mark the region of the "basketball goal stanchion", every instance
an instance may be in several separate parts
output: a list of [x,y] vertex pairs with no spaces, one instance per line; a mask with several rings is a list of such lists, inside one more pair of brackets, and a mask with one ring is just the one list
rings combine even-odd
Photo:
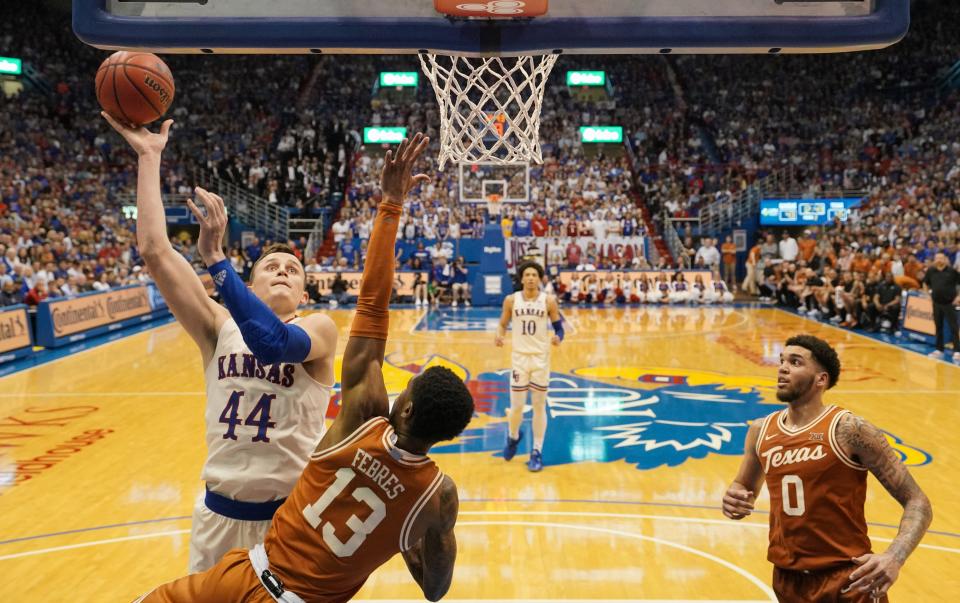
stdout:
[[422,52],[419,56],[422,67],[436,94],[441,117],[439,165],[442,170],[447,161],[476,163],[487,162],[502,164],[524,162],[543,163],[539,139],[540,116],[545,86],[558,54],[486,57],[478,58]]

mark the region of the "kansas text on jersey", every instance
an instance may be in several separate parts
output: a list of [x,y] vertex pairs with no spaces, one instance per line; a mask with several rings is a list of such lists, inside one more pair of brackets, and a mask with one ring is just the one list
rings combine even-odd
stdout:
[[205,413],[208,454],[202,474],[209,490],[232,499],[247,502],[264,502],[284,498],[291,491],[307,459],[323,434],[324,420],[333,386],[318,383],[301,364],[278,363],[266,365],[257,360],[246,345],[235,322],[231,318],[221,327],[214,355],[205,372],[207,405]]

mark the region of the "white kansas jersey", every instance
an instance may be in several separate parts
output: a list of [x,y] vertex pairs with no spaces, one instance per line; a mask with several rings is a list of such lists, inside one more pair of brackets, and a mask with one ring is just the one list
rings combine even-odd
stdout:
[[512,322],[512,333],[513,353],[546,355],[550,354],[550,346],[552,335],[548,324],[547,297],[546,292],[541,292],[532,300],[525,300],[522,291],[517,291],[514,295]]
[[322,385],[311,377],[301,364],[279,363],[265,365],[257,360],[246,345],[235,321],[229,318],[220,330],[214,355],[205,372],[207,399],[205,417],[208,455],[201,475],[209,489],[223,496],[245,502],[265,502],[289,495],[324,431],[324,420],[333,386]]

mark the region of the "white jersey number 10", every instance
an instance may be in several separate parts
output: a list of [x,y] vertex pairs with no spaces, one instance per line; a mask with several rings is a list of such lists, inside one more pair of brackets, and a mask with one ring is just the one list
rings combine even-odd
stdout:
[[532,320],[521,320],[522,335],[528,335],[532,336],[536,334],[536,322]]

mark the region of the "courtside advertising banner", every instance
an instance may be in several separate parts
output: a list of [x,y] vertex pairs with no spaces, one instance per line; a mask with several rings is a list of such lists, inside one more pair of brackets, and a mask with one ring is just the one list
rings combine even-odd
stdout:
[[[927,295],[914,291],[909,291],[902,304],[901,329],[903,334],[910,339],[934,345],[936,332],[933,316],[933,306],[931,298]],[[949,327],[944,323],[944,330],[945,340],[949,341],[950,337]]]
[[15,305],[0,309],[0,363],[15,359],[32,352],[32,342],[29,319],[26,305]]
[[[414,296],[414,285],[417,279],[417,271],[397,271],[394,278],[394,286],[399,296]],[[331,295],[332,287],[337,272],[307,272],[307,282],[317,283],[319,294],[324,295]],[[346,271],[339,273],[342,279],[347,282],[347,295],[358,296],[362,279],[362,272]],[[420,282],[426,284],[428,280],[428,272],[420,272]]]
[[146,285],[137,285],[101,292],[89,293],[74,297],[44,300],[37,308],[37,340],[39,344],[49,348],[80,340],[102,333],[119,329],[132,324],[152,319],[168,312],[165,307],[154,310],[149,289]]
[[915,294],[907,295],[905,306],[903,321],[903,329],[930,336],[935,336],[935,326],[933,318],[933,308],[932,301],[929,297]]

